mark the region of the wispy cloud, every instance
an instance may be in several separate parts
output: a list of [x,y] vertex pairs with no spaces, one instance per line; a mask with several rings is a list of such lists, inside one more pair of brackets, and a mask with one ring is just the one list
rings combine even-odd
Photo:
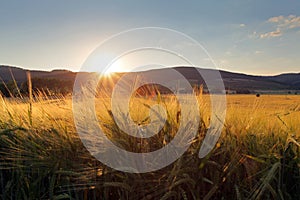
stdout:
[[258,50],[257,50],[254,52],[257,56],[259,54],[263,54],[265,52]]
[[300,16],[293,15],[285,16],[282,15],[278,16],[272,17],[267,20],[267,23],[270,23],[275,25],[276,30],[260,34],[259,37],[260,38],[271,38],[278,37],[282,36],[284,32],[290,29],[294,29],[300,27]]
[[291,29],[300,27],[300,16],[293,15],[285,16],[280,15],[280,16],[273,17],[268,19],[268,22],[273,23],[274,23],[278,26],[277,27],[288,29]]
[[272,17],[268,19],[268,22],[277,23],[283,20],[284,20],[285,17],[281,15],[281,16]]
[[274,31],[269,32],[261,34],[260,33],[260,38],[269,38],[278,37],[282,35],[282,31],[278,28]]

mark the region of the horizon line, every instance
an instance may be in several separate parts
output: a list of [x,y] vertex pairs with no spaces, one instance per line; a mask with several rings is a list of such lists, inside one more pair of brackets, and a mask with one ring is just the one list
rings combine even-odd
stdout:
[[[223,71],[231,73],[242,74],[252,76],[266,76],[264,77],[271,76],[276,76],[284,74],[300,74],[300,71],[290,71],[277,73],[271,74],[257,74],[249,73],[238,71],[233,71],[220,68],[214,68],[216,69],[210,68],[204,68],[192,66],[182,66],[178,65],[174,66],[169,66],[161,68],[150,68],[145,70],[133,71],[114,71],[110,73],[120,73],[139,72],[155,70],[173,68],[178,68],[180,67],[185,68],[183,67],[190,68],[195,68],[206,69]],[[0,67],[8,67],[17,68],[30,71],[53,72],[51,71],[62,70],[63,70],[75,73],[82,72],[94,73],[92,71],[88,71],[72,70],[69,68],[57,68],[55,67],[50,69],[34,68],[28,68],[15,65],[7,64],[0,64]]]

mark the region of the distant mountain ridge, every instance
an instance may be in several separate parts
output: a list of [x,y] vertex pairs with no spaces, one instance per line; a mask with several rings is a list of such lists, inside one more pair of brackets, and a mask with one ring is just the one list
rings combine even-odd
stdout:
[[[224,83],[226,89],[237,90],[251,90],[249,91],[258,90],[300,90],[300,74],[284,74],[273,76],[261,76],[249,75],[241,73],[237,73],[220,70],[220,73]],[[187,79],[191,79],[197,76],[198,77],[197,73],[190,71],[192,69],[187,69],[184,67],[175,67],[175,69],[184,75]],[[203,70],[210,70],[208,69],[200,69],[200,73]],[[291,75],[293,79],[286,78]]]
[[[287,90],[296,91],[300,90],[300,73],[290,73],[282,74],[274,76],[257,76],[231,72],[220,70],[220,73],[224,82],[225,87],[227,90],[238,91],[249,91],[253,92],[258,91],[289,91]],[[36,70],[30,70],[32,78],[49,79],[67,80],[74,81],[76,77],[77,73],[78,72],[74,72],[66,70],[40,71]],[[30,71],[21,68],[9,66],[0,65],[0,82],[1,79],[5,82],[11,81],[13,76],[18,84],[27,81],[26,75],[26,71]],[[187,79],[194,84],[206,84],[193,67],[172,67],[179,72]],[[170,70],[170,68],[165,68],[161,69],[152,69],[141,73],[147,74],[157,72],[157,70]],[[200,69],[200,73],[203,70],[213,70],[211,69]]]
[[12,74],[14,78],[18,83],[19,83],[23,82],[27,80],[26,71],[30,71],[32,79],[33,78],[40,78],[57,79],[70,80],[74,80],[76,76],[76,74],[77,73],[66,70],[54,70],[50,71],[32,70],[28,70],[16,67],[0,65],[0,78],[5,82],[12,80]]
[[300,73],[288,73],[286,74],[282,74],[274,76],[269,77],[269,79],[275,81],[289,85],[292,87],[294,86],[299,88],[300,84],[300,78],[299,80],[300,74]]

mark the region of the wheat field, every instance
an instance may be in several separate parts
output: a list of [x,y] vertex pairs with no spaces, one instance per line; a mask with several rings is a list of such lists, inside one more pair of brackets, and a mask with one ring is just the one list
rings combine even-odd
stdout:
[[[34,100],[0,98],[0,181],[0,199],[300,199],[300,96],[294,95],[262,95],[258,98],[254,95],[227,95],[227,111],[225,124],[220,138],[213,151],[203,159],[198,158],[198,152],[210,121],[210,101],[208,95],[198,95],[198,99],[201,119],[197,137],[193,141],[188,151],[172,164],[158,171],[140,174],[134,174],[117,171],[105,166],[90,155],[81,142],[75,128],[72,113],[72,101],[71,97],[52,98],[38,94]],[[158,135],[150,140],[140,143],[120,131],[112,119],[109,101],[101,99],[96,100],[97,117],[102,120],[100,125],[107,131],[110,139],[125,149],[136,152],[150,151],[160,148],[168,142],[164,136],[175,137],[178,124],[177,120],[178,104],[174,96],[164,95],[149,99],[136,97],[132,99],[130,105],[131,117],[137,123],[147,123],[147,116],[151,105],[158,103],[166,107],[169,115],[166,125]]]

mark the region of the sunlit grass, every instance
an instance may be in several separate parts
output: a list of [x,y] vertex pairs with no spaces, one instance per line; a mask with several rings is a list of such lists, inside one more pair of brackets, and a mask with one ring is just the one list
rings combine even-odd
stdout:
[[[210,103],[208,95],[198,95],[201,117],[201,121],[198,135],[187,152],[173,164],[156,172],[141,174],[131,174],[116,171],[103,165],[92,157],[83,146],[75,130],[72,113],[72,100],[68,98],[50,98],[41,95],[32,102],[32,113],[29,115],[29,102],[25,99],[4,99],[0,97],[0,183],[1,199],[161,199],[282,199],[297,199],[300,195],[300,175],[299,171],[300,159],[299,143],[300,133],[300,96],[292,95],[263,95],[259,97],[252,95],[227,95],[227,112],[226,121],[221,137],[212,153],[203,159],[199,159],[197,154],[210,121]],[[96,103],[97,117],[102,120],[102,126],[106,129],[110,138],[124,148],[132,151],[143,152],[159,148],[167,142],[164,135],[168,135],[172,138],[176,134],[177,118],[180,107],[174,96],[157,95],[149,98],[133,97],[130,102],[131,116],[136,123],[147,123],[147,118],[150,106],[159,103],[167,108],[169,115],[168,121],[169,127],[164,128],[161,134],[140,146],[126,134],[121,133],[112,119],[109,99],[97,98]]]

